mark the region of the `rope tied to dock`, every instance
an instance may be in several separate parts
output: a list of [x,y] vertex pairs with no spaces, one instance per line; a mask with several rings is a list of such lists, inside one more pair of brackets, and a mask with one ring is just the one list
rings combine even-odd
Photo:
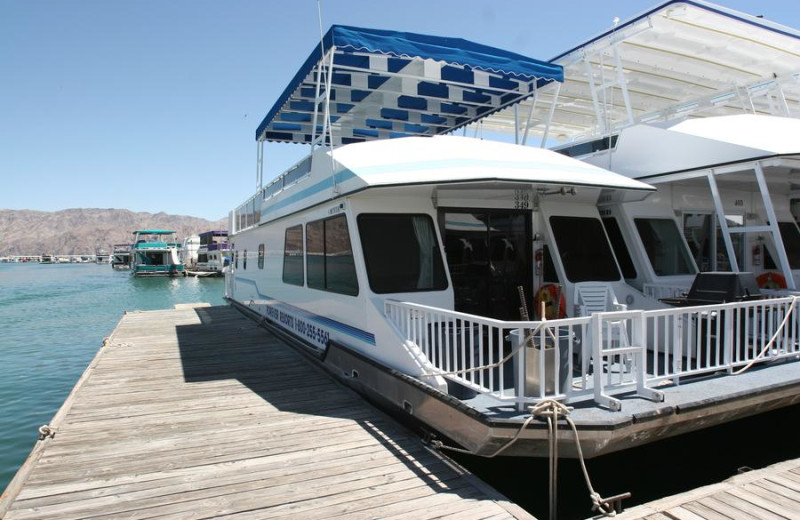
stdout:
[[556,519],[557,487],[556,489],[558,455],[557,446],[557,431],[559,415],[563,417],[572,430],[580,464],[592,503],[592,510],[606,517],[614,517],[618,511],[617,507],[623,498],[630,498],[630,493],[625,493],[608,498],[604,498],[594,490],[585,462],[576,425],[569,415],[573,409],[558,401],[551,399],[546,399],[530,407],[531,417],[543,418],[547,420],[550,445],[550,510],[552,519]]
[[57,429],[46,424],[39,427],[38,431],[39,435],[39,439],[40,441],[44,440],[48,438],[54,438]]

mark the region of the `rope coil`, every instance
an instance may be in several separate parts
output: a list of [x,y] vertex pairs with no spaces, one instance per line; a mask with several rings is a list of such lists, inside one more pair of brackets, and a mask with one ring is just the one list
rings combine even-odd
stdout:
[[46,424],[39,427],[38,431],[39,435],[39,441],[44,440],[47,438],[54,438],[57,429]]

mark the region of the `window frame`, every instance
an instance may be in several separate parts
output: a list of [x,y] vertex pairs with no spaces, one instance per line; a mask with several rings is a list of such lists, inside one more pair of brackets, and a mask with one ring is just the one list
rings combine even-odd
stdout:
[[[349,224],[346,214],[339,214],[305,223],[305,236],[304,240],[306,284],[308,288],[341,295],[357,297],[360,292],[360,288]],[[352,269],[352,278],[355,282],[354,286],[346,286],[354,290],[341,290],[335,285],[331,283],[329,264],[329,259],[333,256],[328,254],[328,223],[338,220],[343,221],[346,238],[351,260],[350,265]],[[311,283],[312,276],[311,256],[308,252],[311,250],[309,242],[311,235],[308,227],[320,225],[322,229],[321,248],[322,284]],[[316,278],[316,266],[313,272]]]
[[[305,286],[305,246],[303,224],[296,224],[296,225],[285,228],[284,241],[283,263],[282,272],[282,279],[283,283],[301,287]],[[295,277],[287,279],[287,259],[296,259],[299,257],[300,268],[299,279],[295,274]],[[299,253],[296,249],[291,255],[287,247],[289,240],[289,234],[298,230],[300,231],[299,244]]]

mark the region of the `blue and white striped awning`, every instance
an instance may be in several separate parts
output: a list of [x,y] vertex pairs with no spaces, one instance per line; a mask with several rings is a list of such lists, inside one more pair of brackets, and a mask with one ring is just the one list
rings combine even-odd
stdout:
[[[332,26],[311,54],[256,130],[256,140],[301,143],[311,143],[314,135],[321,134],[325,100],[324,86],[317,97],[317,74],[322,70],[323,80],[329,69],[324,54],[334,48],[330,101],[330,115],[334,145],[386,138],[447,133],[525,99],[547,83],[564,81],[561,66],[457,38],[436,37],[411,33],[340,26]],[[316,99],[318,113],[316,133],[313,130]]]

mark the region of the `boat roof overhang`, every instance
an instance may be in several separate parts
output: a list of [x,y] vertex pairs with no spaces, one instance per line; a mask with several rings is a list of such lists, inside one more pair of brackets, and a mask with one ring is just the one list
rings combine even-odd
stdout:
[[336,174],[343,179],[357,177],[362,188],[426,185],[478,188],[529,186],[542,187],[580,187],[637,192],[643,197],[656,189],[652,186],[546,149],[520,146],[508,143],[456,136],[435,136],[431,138],[414,137],[348,145],[332,151],[335,162],[341,170]]
[[614,171],[648,182],[660,183],[705,176],[710,172],[719,175],[751,171],[757,161],[762,167],[779,168],[787,171],[800,169],[797,159],[800,155],[800,119],[743,114],[739,115],[692,119],[670,123],[637,125],[624,129],[620,133],[611,157],[607,151],[598,152],[595,157],[587,158],[590,163],[602,167],[609,167],[612,163]]
[[[622,128],[644,122],[747,113],[800,117],[800,31],[764,19],[699,0],[668,0],[551,59],[564,67],[565,80],[559,91],[552,117],[538,115],[533,119],[549,121],[548,134],[560,142],[584,141],[613,133]],[[483,129],[507,132],[514,131],[515,112],[503,111],[483,122]],[[546,112],[550,93],[544,93],[535,107],[536,115]],[[542,135],[546,129],[541,125],[530,129],[530,133]],[[520,107],[521,113],[529,108],[530,100]]]
[[324,144],[346,144],[393,137],[437,135],[450,132],[531,96],[544,87],[563,80],[563,71],[561,66],[458,38],[437,37],[411,33],[334,25],[323,37],[256,130],[256,140],[312,144],[323,131],[325,108],[329,109],[331,130]]

